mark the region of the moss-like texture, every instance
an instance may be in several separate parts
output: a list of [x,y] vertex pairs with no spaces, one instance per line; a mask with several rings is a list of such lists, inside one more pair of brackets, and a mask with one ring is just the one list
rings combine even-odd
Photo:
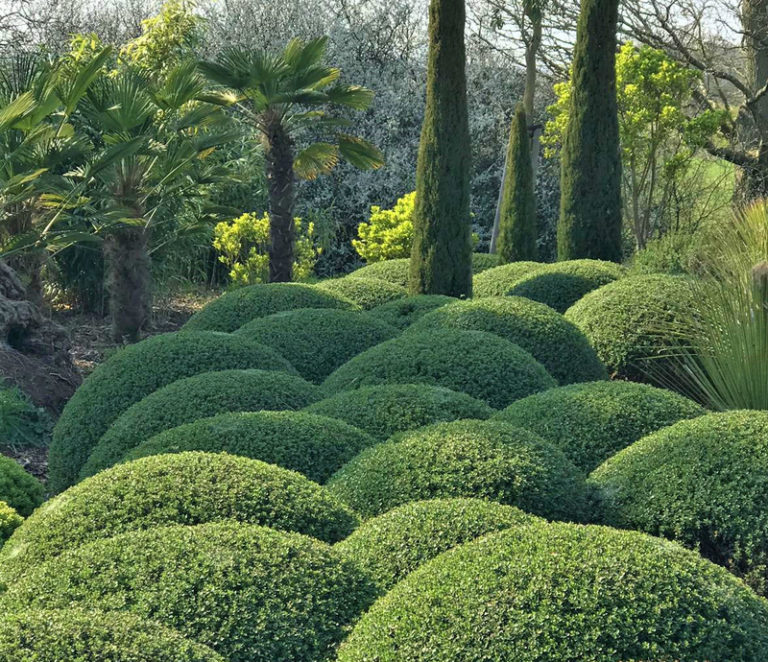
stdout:
[[407,297],[407,290],[403,287],[380,279],[357,277],[345,277],[323,281],[315,287],[320,290],[344,297],[352,301],[365,311],[390,301]]
[[545,266],[544,263],[529,261],[518,261],[492,268],[474,276],[473,287],[474,298],[505,296],[509,295],[512,288],[518,280]]
[[44,498],[44,489],[42,483],[33,476],[25,471],[17,462],[10,458],[0,455],[0,501],[4,502],[24,517],[30,515],[35,508],[41,504]]
[[0,501],[0,548],[2,548],[3,543],[7,540],[18,526],[23,522],[23,518],[18,514],[16,510],[3,501]]
[[416,295],[384,304],[369,311],[369,315],[401,330],[407,328],[428,313],[447,304],[457,301],[455,298],[442,295]]

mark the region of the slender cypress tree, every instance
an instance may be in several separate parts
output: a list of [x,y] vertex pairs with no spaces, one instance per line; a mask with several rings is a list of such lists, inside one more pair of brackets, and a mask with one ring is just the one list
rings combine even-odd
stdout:
[[618,0],[582,0],[572,67],[572,93],[569,120],[561,153],[561,204],[558,228],[558,259],[589,258],[620,261],[622,256],[621,245],[622,216],[621,199],[621,164],[617,110],[615,65]]
[[538,258],[535,196],[530,151],[530,140],[527,123],[527,117],[523,104],[518,104],[511,125],[507,157],[508,168],[505,180],[500,213],[500,226],[498,244],[498,252],[503,263],[524,260],[534,260]]
[[428,60],[426,108],[420,143],[417,168],[416,204],[414,212],[414,237],[410,267],[410,289],[412,293],[443,294],[455,296],[470,296],[472,283],[471,268],[471,227],[469,206],[470,188],[470,142],[466,93],[464,32],[465,18],[464,0],[430,0],[430,42]]

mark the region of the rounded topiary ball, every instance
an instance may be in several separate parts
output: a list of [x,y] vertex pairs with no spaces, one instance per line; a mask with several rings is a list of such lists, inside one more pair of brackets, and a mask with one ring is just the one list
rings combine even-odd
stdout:
[[455,302],[455,298],[443,295],[416,295],[386,303],[370,310],[368,314],[398,329],[405,329],[430,312],[447,304]]
[[48,611],[31,610],[4,614],[0,619],[0,662],[84,662],[88,661],[109,662],[227,662],[221,656],[208,647],[185,638],[173,630],[128,613],[84,611],[73,609]]
[[81,471],[80,477],[85,478],[119,462],[127,452],[162,431],[221,413],[237,411],[300,409],[317,400],[319,393],[316,387],[299,377],[278,372],[257,370],[228,370],[197,375],[170,384],[151,394],[131,407],[117,419],[96,445]]
[[762,595],[768,594],[768,412],[742,411],[706,415],[692,420],[684,420],[647,436],[608,460],[591,474],[591,481],[603,491],[606,522],[671,538],[697,550],[709,559],[725,566],[744,578]]
[[410,327],[407,333],[448,328],[491,332],[518,345],[527,351],[545,367],[552,376],[562,384],[599,380],[607,378],[607,373],[585,336],[577,327],[546,305],[519,297],[495,297],[455,302],[428,313]]
[[499,422],[466,420],[433,425],[396,436],[391,440],[365,450],[336,473],[328,483],[329,489],[365,518],[373,517],[402,504],[430,498],[476,497],[516,506],[528,512],[550,518],[583,520],[589,516],[589,493],[583,476],[559,450],[530,432]]
[[183,328],[189,330],[210,330],[232,332],[251,320],[283,311],[304,308],[331,308],[352,309],[356,308],[354,303],[343,297],[310,285],[295,283],[270,283],[252,285],[236,289],[226,293],[206,306],[190,318]]
[[426,500],[403,505],[367,521],[346,539],[335,546],[337,550],[353,560],[370,574],[384,590],[388,590],[412,571],[447,550],[486,534],[515,526],[533,523],[538,519],[514,507],[484,500],[455,498]]
[[116,466],[84,481],[51,500],[29,517],[0,551],[0,577],[5,581],[16,579],[31,568],[71,548],[119,534],[172,524],[198,524],[221,521],[234,521],[269,526],[276,529],[299,532],[332,543],[342,539],[354,530],[358,522],[356,515],[320,486],[297,473],[256,460],[220,453],[185,452],[180,454],[152,456]]
[[292,311],[286,311],[251,321],[239,329],[236,334],[274,349],[288,358],[301,376],[312,382],[321,382],[339,366],[363,351],[398,334],[398,330],[384,322],[358,311],[334,309],[300,309]]
[[693,418],[706,413],[700,405],[676,393],[647,385],[620,381],[606,381],[559,387],[519,400],[495,416],[495,419],[528,429],[560,448],[575,465],[586,472],[591,471],[611,456],[647,434],[683,419]]
[[513,527],[450,550],[409,575],[378,601],[361,619],[338,653],[338,662],[481,662],[492,660],[551,662],[641,660],[678,660],[720,662],[762,662],[768,649],[768,604],[724,570],[673,543],[634,532],[624,532],[602,527],[555,523]]
[[[409,282],[410,258],[397,258],[373,263],[360,268],[352,272],[348,277],[373,278],[383,280],[407,288]],[[499,265],[499,256],[495,254],[472,253],[472,270],[475,275]]]
[[423,383],[441,386],[466,393],[496,408],[501,408],[522,397],[555,386],[556,382],[539,362],[519,346],[490,333],[449,329],[436,329],[407,335],[382,343],[353,358],[330,375],[322,387],[329,393],[388,383]]
[[213,370],[258,368],[268,370],[277,370],[296,374],[290,363],[274,350],[254,343],[246,338],[211,332],[183,332],[156,336],[120,350],[95,369],[67,403],[54,429],[49,456],[49,490],[58,492],[73,484],[94,446],[115,420],[132,405],[163,386],[183,378]]
[[336,471],[363,449],[377,442],[371,436],[339,419],[296,411],[261,411],[257,412],[232,412],[198,420],[160,433],[130,451],[124,458],[129,460],[164,453],[174,453],[193,450],[212,452],[224,452],[256,459],[299,472],[317,483],[324,483]]
[[509,263],[491,268],[475,275],[473,279],[473,294],[475,298],[492,296],[496,297],[508,295],[513,285],[521,278],[545,266],[543,262],[521,261]]
[[500,255],[474,252],[472,255],[472,270],[473,274],[480,274],[492,268],[495,268],[499,266],[501,261]]
[[44,501],[44,488],[41,482],[27,472],[13,459],[0,455],[0,499],[24,517],[28,516]]
[[566,317],[583,331],[610,372],[620,378],[645,381],[664,374],[670,365],[667,359],[661,358],[675,345],[675,338],[668,333],[675,320],[690,316],[695,307],[695,298],[688,280],[683,277],[653,275],[628,277],[592,292],[567,311]]
[[442,387],[423,384],[390,384],[378,386],[364,387],[354,390],[342,392],[308,406],[305,411],[342,420],[363,430],[379,441],[386,440],[395,433],[418,428],[434,423],[465,419],[488,419],[495,411],[485,403],[468,395]]
[[18,526],[23,522],[23,518],[18,514],[16,510],[3,501],[0,501],[0,549],[3,544],[11,535]]
[[375,278],[366,278],[358,276],[352,277],[346,277],[323,281],[316,286],[318,290],[328,292],[352,301],[364,310],[368,310],[392,300],[403,298],[407,296],[407,292],[405,288],[399,285]]
[[329,661],[352,623],[373,601],[378,591],[365,573],[324,543],[303,535],[232,522],[193,526],[170,526],[123,534],[72,549],[37,567],[7,589],[2,602],[6,609],[56,609],[78,607],[128,612],[153,620],[219,652],[229,662],[273,662],[277,660]]

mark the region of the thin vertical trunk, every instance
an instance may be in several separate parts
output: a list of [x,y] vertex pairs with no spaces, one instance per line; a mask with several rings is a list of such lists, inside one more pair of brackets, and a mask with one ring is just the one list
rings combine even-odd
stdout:
[[294,200],[294,175],[293,171],[294,153],[294,145],[293,141],[278,118],[274,118],[266,122],[265,144],[269,190],[270,218],[269,282],[291,282],[295,244],[295,231],[293,214]]

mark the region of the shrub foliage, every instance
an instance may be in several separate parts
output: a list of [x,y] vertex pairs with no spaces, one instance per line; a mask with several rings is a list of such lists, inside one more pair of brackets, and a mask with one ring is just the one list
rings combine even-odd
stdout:
[[351,277],[347,276],[342,278],[327,280],[315,286],[320,290],[345,298],[353,302],[365,311],[390,301],[407,297],[407,292],[404,287],[379,279],[359,276]]
[[445,305],[457,301],[452,297],[441,295],[417,295],[383,304],[369,311],[370,315],[398,329],[405,329],[430,312]]
[[43,502],[44,496],[44,488],[41,482],[26,471],[13,459],[0,455],[0,502],[4,502],[22,516],[29,516],[35,508]]

